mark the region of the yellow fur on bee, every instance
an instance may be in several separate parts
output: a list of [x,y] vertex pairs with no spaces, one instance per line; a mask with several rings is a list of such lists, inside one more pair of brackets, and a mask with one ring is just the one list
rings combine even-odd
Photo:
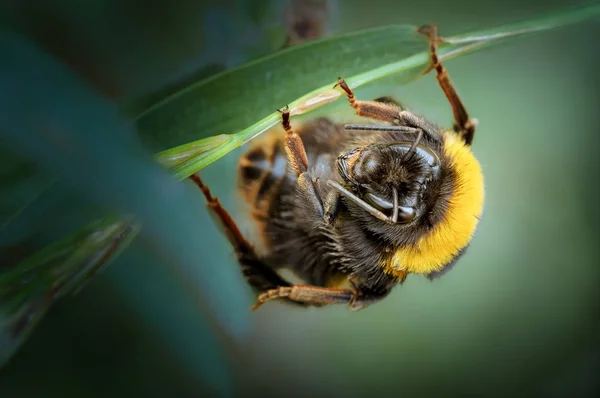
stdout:
[[452,160],[452,166],[455,170],[456,180],[453,195],[449,200],[448,207],[444,219],[414,245],[398,248],[383,266],[386,272],[399,276],[404,272],[408,272],[416,274],[428,274],[434,271],[439,271],[455,257],[471,240],[483,209],[484,197],[484,183],[481,167],[468,146],[453,132],[445,132],[444,151],[448,158]]

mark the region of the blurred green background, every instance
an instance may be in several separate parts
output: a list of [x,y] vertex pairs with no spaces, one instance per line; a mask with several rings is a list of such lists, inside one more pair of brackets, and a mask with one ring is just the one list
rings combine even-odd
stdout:
[[[56,304],[10,363],[0,371],[0,397],[213,396],[232,392],[240,396],[497,396],[590,397],[599,396],[600,334],[598,172],[600,85],[597,23],[587,23],[512,41],[451,61],[446,65],[470,112],[480,123],[473,149],[484,169],[487,190],[485,213],[470,249],[453,271],[435,283],[413,276],[380,304],[356,313],[341,307],[301,310],[270,303],[252,315],[252,330],[240,343],[208,332],[197,307],[140,240],[131,247],[77,296],[64,298]],[[3,20],[19,26],[93,82],[105,95],[124,102],[148,94],[158,95],[164,86],[204,76],[276,50],[285,40],[275,2],[181,3],[115,1],[95,2],[43,1],[31,8],[9,0],[4,6]],[[445,36],[515,21],[572,5],[574,1],[439,1],[401,2],[352,0],[331,2],[330,32],[346,32],[379,25],[436,23]],[[451,112],[432,74],[407,85],[389,88],[389,95],[444,126],[451,124]],[[244,215],[235,191],[236,164],[241,152],[237,150],[204,170],[201,174],[234,215]],[[197,230],[213,249],[201,261],[219,267],[237,267],[230,248],[206,215]],[[66,209],[58,210],[75,225],[88,219],[89,209],[73,215]],[[215,361],[229,364],[229,375]]]

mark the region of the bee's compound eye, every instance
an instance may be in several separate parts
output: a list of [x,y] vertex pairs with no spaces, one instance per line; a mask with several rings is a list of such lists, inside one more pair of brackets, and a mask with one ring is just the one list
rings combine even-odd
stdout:
[[[415,146],[415,150],[420,157],[427,162],[430,167],[435,168],[439,166],[440,162],[439,158],[436,154],[431,148],[420,145]],[[413,144],[412,142],[407,142],[402,141],[400,142],[393,143],[387,146],[394,150],[399,151],[403,154],[409,151]]]
[[361,152],[361,148],[355,148],[339,156],[337,160],[338,169],[342,176],[347,180],[354,180],[354,166],[359,157]]
[[416,213],[415,208],[411,207],[399,206],[398,211],[398,223],[408,223],[412,221],[415,217]]
[[393,203],[381,198],[378,196],[370,192],[366,192],[365,198],[369,204],[381,211],[393,209]]

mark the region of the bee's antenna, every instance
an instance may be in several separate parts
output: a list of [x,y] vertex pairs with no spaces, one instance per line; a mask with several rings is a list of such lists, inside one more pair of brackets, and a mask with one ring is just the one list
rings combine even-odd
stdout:
[[380,220],[388,222],[392,221],[389,217],[349,191],[336,182],[328,179],[327,183],[330,187],[334,188],[349,199],[362,208]]
[[421,129],[405,126],[400,126],[394,125],[390,126],[382,125],[374,125],[352,124],[348,124],[343,127],[347,130],[353,130],[376,131],[398,132],[411,133],[417,133],[421,132],[422,133]]
[[422,139],[423,135],[423,129],[419,128],[415,128],[406,126],[401,126],[393,125],[391,126],[381,125],[348,124],[343,127],[347,130],[379,131],[393,132],[416,133],[417,137],[409,149],[405,154],[402,159],[403,161],[408,159],[414,153],[415,149],[418,145]]
[[396,188],[393,188],[393,211],[392,215],[391,220],[393,223],[397,223],[399,210],[398,197],[398,193]]
[[414,153],[415,149],[420,142],[423,136],[423,130],[421,129],[415,129],[418,130],[418,134],[415,140],[409,149],[405,154],[402,159],[404,161],[406,160]]

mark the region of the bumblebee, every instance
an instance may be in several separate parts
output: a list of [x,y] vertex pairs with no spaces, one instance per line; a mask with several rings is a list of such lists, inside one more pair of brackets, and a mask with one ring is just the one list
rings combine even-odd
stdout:
[[[241,159],[239,167],[239,188],[252,213],[261,233],[265,253],[260,253],[240,232],[234,221],[197,174],[190,177],[202,190],[209,206],[231,242],[248,283],[259,291],[254,309],[273,298],[304,306],[321,306],[338,303],[359,309],[385,298],[396,285],[403,283],[409,274],[418,274],[433,279],[447,272],[468,247],[483,209],[484,195],[482,170],[471,149],[476,123],[469,116],[437,55],[438,38],[436,25],[425,25],[418,30],[429,39],[430,70],[435,70],[437,79],[453,110],[454,128],[446,131],[431,122],[406,110],[388,98],[370,101],[359,100],[341,77],[335,85],[345,93],[349,103],[359,116],[385,122],[377,124],[338,125],[323,117],[296,128],[292,127],[288,108],[281,110],[283,131],[270,140],[256,142]],[[304,284],[294,284],[280,276],[281,269],[290,269]]]

